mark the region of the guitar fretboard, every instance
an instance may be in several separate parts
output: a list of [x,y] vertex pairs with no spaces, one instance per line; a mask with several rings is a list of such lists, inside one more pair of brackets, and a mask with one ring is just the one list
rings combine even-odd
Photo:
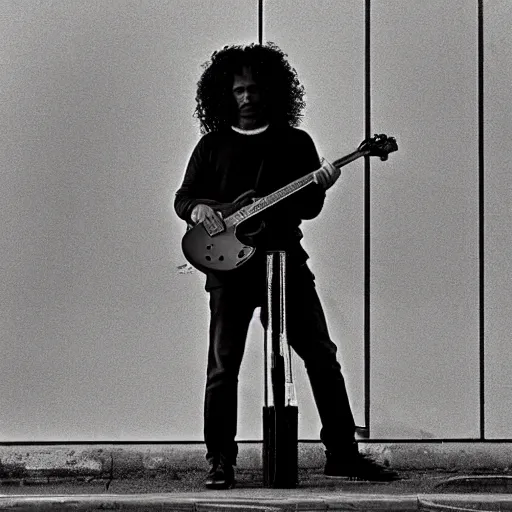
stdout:
[[310,183],[314,181],[314,172],[302,177],[280,189],[277,190],[269,195],[257,200],[253,203],[242,208],[227,218],[226,222],[230,224],[236,224],[251,217],[272,206],[278,202],[310,184]]
[[248,211],[249,215],[254,215],[294,193],[314,181],[313,172],[299,179],[274,192],[250,205],[249,204]]

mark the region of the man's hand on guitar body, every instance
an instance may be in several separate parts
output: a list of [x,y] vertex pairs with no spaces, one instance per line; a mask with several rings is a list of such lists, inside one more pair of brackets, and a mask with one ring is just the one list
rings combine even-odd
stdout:
[[341,171],[340,169],[334,166],[326,160],[322,158],[321,164],[321,168],[314,172],[314,181],[326,190],[332,186],[337,180],[340,177]]
[[224,230],[225,226],[220,212],[215,212],[215,210],[209,206],[205,204],[197,204],[193,209],[190,216],[191,220],[194,225],[203,222],[205,227],[208,232],[220,232]]

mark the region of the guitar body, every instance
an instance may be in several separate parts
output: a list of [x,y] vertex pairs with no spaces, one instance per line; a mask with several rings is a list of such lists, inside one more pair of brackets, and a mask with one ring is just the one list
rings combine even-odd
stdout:
[[227,225],[225,230],[220,233],[211,236],[204,227],[203,223],[199,223],[186,232],[182,240],[182,250],[187,260],[195,267],[203,272],[212,271],[227,271],[235,269],[247,262],[254,254],[257,249],[240,241],[236,235],[236,225]]

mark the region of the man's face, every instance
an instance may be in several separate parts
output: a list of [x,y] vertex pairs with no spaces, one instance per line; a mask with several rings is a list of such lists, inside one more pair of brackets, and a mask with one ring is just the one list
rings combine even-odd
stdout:
[[232,88],[237,110],[238,120],[238,127],[249,129],[260,127],[267,123],[265,112],[263,92],[260,87],[253,79],[251,69],[244,66],[241,74],[235,74]]

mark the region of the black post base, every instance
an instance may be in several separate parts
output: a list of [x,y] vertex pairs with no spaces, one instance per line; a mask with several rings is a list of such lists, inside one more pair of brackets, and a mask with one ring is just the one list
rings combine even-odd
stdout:
[[263,483],[265,487],[276,488],[296,488],[298,483],[298,408],[294,406],[277,407],[271,406],[263,408]]

